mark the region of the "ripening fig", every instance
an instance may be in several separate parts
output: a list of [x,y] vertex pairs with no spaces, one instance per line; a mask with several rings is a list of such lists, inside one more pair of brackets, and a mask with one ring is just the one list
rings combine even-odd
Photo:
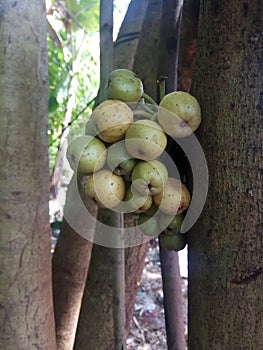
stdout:
[[183,225],[184,218],[183,214],[172,216],[162,213],[164,214],[160,215],[160,224],[162,228],[163,226],[163,232],[166,234],[171,234],[169,235],[177,234],[181,233],[182,223]]
[[89,176],[85,185],[85,192],[87,196],[91,198],[96,202],[99,207],[106,208],[110,209],[116,207],[121,202],[124,197],[125,193],[125,185],[124,181],[122,177],[113,173],[109,170],[103,169]]
[[153,203],[151,207],[146,211],[143,213],[149,216],[154,216],[158,211],[158,207]]
[[80,136],[74,139],[69,145],[67,151],[67,158],[71,167],[75,171],[77,171],[82,174],[89,174],[99,170],[103,167],[106,161],[107,153],[106,148],[102,141],[94,137],[87,135],[83,136]]
[[168,178],[168,172],[164,164],[157,160],[153,160],[151,161],[142,161],[138,162],[132,172],[131,180],[133,185],[138,192],[143,193],[148,193],[154,195],[161,192]]
[[115,99],[120,100],[126,102],[138,102],[141,98],[143,94],[143,86],[142,82],[135,73],[127,69],[116,69],[109,74],[108,82],[106,90],[107,95],[108,99]]
[[113,143],[124,138],[127,130],[133,121],[133,113],[131,109],[124,102],[117,100],[106,100],[96,107],[91,116],[92,119],[99,138],[108,143]]
[[136,214],[139,214],[144,212],[148,210],[152,206],[153,200],[151,195],[149,194],[144,193],[144,194],[137,192],[131,185],[127,190],[124,198],[126,211],[132,212]]
[[160,193],[153,196],[154,202],[155,204],[160,210],[169,215],[179,215],[189,207],[190,201],[190,194],[188,190],[185,185],[181,183],[181,181],[175,178],[169,177],[163,189]]
[[138,224],[140,231],[144,234],[148,236],[154,237],[158,235],[159,235],[160,232],[159,219],[157,215],[153,216],[150,216],[144,213],[141,213],[139,216],[138,220]]
[[138,161],[137,159],[131,157],[131,155],[127,152],[124,141],[120,141],[115,143],[114,143],[108,147],[107,152],[107,164],[110,169],[111,170],[118,175],[125,175],[130,174],[134,167]]
[[162,233],[160,236],[160,245],[164,248],[168,249],[169,250],[179,251],[185,248],[187,242],[186,239],[186,235],[182,234],[175,234],[171,235],[171,234]]
[[201,111],[200,106],[198,102],[195,97],[190,94],[186,92],[180,91],[175,91],[164,96],[160,103],[160,107],[158,113],[158,121],[161,126],[166,133],[172,137],[181,138],[188,136],[194,132],[199,126],[201,122]]
[[159,124],[153,121],[146,119],[142,119],[144,120],[139,120],[133,123],[128,127],[125,138],[126,147],[128,152],[135,158],[146,160],[153,160],[160,156],[163,152],[166,147],[167,143],[167,137],[162,129]]

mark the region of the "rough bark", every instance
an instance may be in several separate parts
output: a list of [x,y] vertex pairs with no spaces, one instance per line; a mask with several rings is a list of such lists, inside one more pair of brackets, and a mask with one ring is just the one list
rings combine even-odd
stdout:
[[262,252],[262,158],[263,68],[262,64],[263,26],[263,1],[245,2],[224,0],[220,2],[211,0],[201,2],[197,54],[193,90],[202,105],[203,121],[198,134],[205,153],[210,171],[209,192],[203,214],[190,234],[189,249],[189,346],[191,350],[208,349],[244,349],[257,350],[262,348],[263,331],[263,296],[262,292],[263,278]]
[[51,261],[49,219],[48,209],[49,175],[48,169],[47,108],[47,59],[45,5],[44,1],[1,1],[0,8],[0,120],[0,216],[1,220],[0,249],[0,262],[1,266],[0,285],[0,317],[1,327],[0,348],[7,350],[18,350],[39,349],[52,350],[56,349],[54,319],[51,282]]

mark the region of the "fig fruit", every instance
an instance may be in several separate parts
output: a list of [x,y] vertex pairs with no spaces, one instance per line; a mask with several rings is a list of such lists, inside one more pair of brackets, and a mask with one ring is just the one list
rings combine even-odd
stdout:
[[179,215],[189,207],[190,201],[190,194],[188,190],[185,185],[181,183],[181,181],[175,178],[169,177],[162,191],[158,194],[153,196],[154,202],[159,209],[165,213],[171,215]]
[[131,124],[128,128],[126,133],[125,140],[127,150],[133,157],[144,160],[153,160],[160,156],[163,152],[166,147],[167,143],[167,137],[163,130],[158,123],[148,120],[142,119],[144,120],[139,120]]
[[126,194],[124,198],[125,203],[125,208],[131,212],[138,214],[142,213],[146,211],[152,206],[153,200],[152,196],[148,194],[144,193],[145,194],[140,193],[135,190],[134,190],[131,185],[127,190]]
[[149,216],[154,216],[157,212],[159,210],[157,206],[153,203],[151,207],[146,211],[143,213]]
[[162,233],[160,236],[160,245],[165,248],[169,250],[179,251],[185,248],[187,242],[186,241],[186,235],[182,234],[175,234],[171,235],[171,234]]
[[133,185],[138,192],[143,193],[150,193],[150,195],[154,195],[161,192],[168,178],[168,172],[164,164],[157,160],[150,161],[142,161],[138,162],[132,172],[131,180]]
[[116,69],[109,74],[108,82],[106,90],[107,95],[108,99],[115,99],[120,100],[126,102],[137,102],[141,99],[143,92],[143,86],[142,82],[135,73],[127,69]]
[[195,97],[190,94],[186,92],[181,91],[177,91],[168,94],[164,96],[160,103],[160,107],[158,113],[158,121],[161,126],[165,132],[169,135],[173,137],[180,138],[188,136],[194,132],[199,126],[201,122],[201,111],[200,106],[198,102]]
[[177,234],[181,233],[181,229],[184,218],[185,217],[181,214],[173,216],[167,215],[168,214],[164,214],[160,216],[160,226],[164,228],[163,232],[166,234],[171,234],[169,235]]
[[75,171],[77,171],[82,174],[89,174],[99,170],[103,167],[106,162],[107,152],[104,143],[100,140],[94,137],[86,135],[87,136],[80,136],[74,139],[69,145],[67,151],[67,158],[71,167]]
[[85,185],[85,191],[86,195],[93,199],[97,203],[99,207],[103,208],[107,208],[111,209],[115,207],[121,202],[124,197],[125,193],[125,184],[123,179],[121,176],[117,175],[106,169],[103,169],[89,176]]
[[155,237],[160,234],[159,220],[158,216],[150,216],[144,213],[142,213],[141,215],[140,213],[138,220],[138,224],[140,231],[144,234],[148,236]]
[[131,157],[131,155],[127,152],[124,141],[120,141],[118,142],[113,144],[108,147],[107,152],[107,162],[108,166],[112,171],[118,175],[125,175],[130,174],[134,167],[138,161],[137,159]]
[[133,121],[133,113],[131,109],[123,102],[118,100],[106,100],[96,107],[91,116],[92,119],[99,138],[108,143],[113,143],[124,138],[127,130]]

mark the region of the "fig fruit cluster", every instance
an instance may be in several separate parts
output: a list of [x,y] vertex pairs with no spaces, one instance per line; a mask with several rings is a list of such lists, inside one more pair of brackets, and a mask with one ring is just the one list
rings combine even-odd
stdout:
[[138,215],[138,225],[143,234],[154,237],[161,233],[160,240],[161,244],[168,249],[178,250],[183,249],[186,243],[186,236],[180,232],[184,214],[190,203],[190,193],[186,186],[173,174],[163,160],[162,156],[166,148],[168,135],[175,138],[188,136],[197,129],[201,121],[200,107],[196,99],[186,92],[174,92],[166,95],[158,106],[150,105],[144,101],[145,94],[142,81],[132,71],[125,69],[118,69],[110,73],[107,88],[108,99],[97,106],[92,113],[86,125],[85,134],[74,139],[69,145],[67,152],[67,158],[71,167],[76,173],[86,176],[85,189],[85,194],[94,200],[99,207],[127,213],[133,213]]

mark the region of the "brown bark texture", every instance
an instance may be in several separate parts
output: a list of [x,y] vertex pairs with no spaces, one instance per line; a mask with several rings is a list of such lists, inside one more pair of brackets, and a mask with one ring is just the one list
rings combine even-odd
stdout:
[[263,74],[262,58],[263,46],[263,1],[243,2],[231,0],[217,1],[210,0],[201,2],[196,64],[192,91],[202,106],[203,121],[198,132],[198,136],[205,152],[210,173],[209,191],[204,211],[189,236],[189,346],[190,350],[209,349],[219,350],[232,349],[257,350],[263,347],[263,310],[262,213],[262,156]]
[[1,327],[0,348],[7,350],[26,350],[31,349],[52,350],[56,349],[53,305],[52,301],[50,235],[48,205],[49,196],[48,169],[47,106],[47,57],[45,5],[44,1],[26,1],[1,1],[0,6],[0,143],[0,216],[1,221],[0,234],[0,263],[1,267],[0,282],[0,321]]

